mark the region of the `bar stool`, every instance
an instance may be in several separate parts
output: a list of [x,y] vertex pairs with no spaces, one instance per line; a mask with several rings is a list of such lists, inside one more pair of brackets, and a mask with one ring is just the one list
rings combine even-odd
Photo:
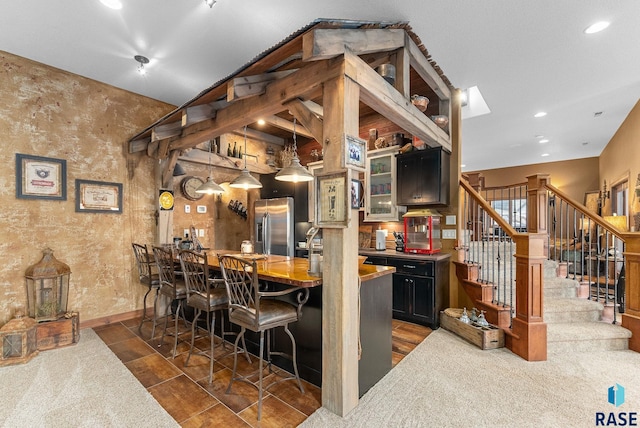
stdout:
[[[177,308],[173,316],[174,326],[173,332],[168,335],[174,336],[174,343],[172,357],[175,358],[176,354],[178,340],[180,335],[179,326],[179,319],[181,315],[187,327],[187,323],[184,311],[184,306],[187,296],[186,285],[182,276],[182,270],[176,271],[175,259],[173,250],[169,247],[162,247],[154,246],[152,249],[158,270],[160,282],[160,288],[159,293],[167,298],[168,301],[165,309],[164,316],[165,321],[162,335],[158,347],[164,344],[164,338],[167,333],[168,320],[171,314],[171,306],[177,301]],[[158,315],[156,313],[153,318],[158,319]]]
[[[199,316],[204,312],[206,313],[207,329],[210,339],[210,348],[209,353],[202,351],[198,354],[210,357],[209,383],[212,382],[214,359],[214,344],[215,312],[226,310],[229,302],[224,285],[224,280],[211,278],[206,253],[200,253],[190,250],[180,250],[179,257],[186,286],[186,304],[195,310],[195,316],[192,322],[190,350],[184,365],[187,366],[193,352]],[[224,343],[224,320],[222,316],[222,331],[221,335]]]
[[[156,321],[155,316],[158,296],[158,292],[160,287],[160,282],[158,273],[153,272],[152,266],[155,265],[154,261],[149,257],[149,253],[146,245],[136,243],[132,243],[132,246],[134,253],[138,270],[140,283],[148,287],[148,289],[143,298],[143,313],[138,330],[141,335],[142,324],[146,321],[153,321],[153,324],[151,336],[153,338],[155,334]],[[147,316],[147,298],[152,289],[156,292],[154,299],[154,317],[152,318]]]
[[[296,341],[288,328],[288,324],[300,320],[302,307],[309,297],[309,290],[305,288],[291,287],[281,291],[259,291],[256,259],[251,260],[231,255],[219,255],[220,264],[229,298],[229,321],[241,327],[241,331],[234,343],[234,363],[232,376],[226,392],[228,395],[235,380],[244,381],[255,387],[255,385],[245,377],[236,377],[237,365],[237,345],[247,329],[260,334],[259,369],[259,382],[257,387],[259,395],[257,420],[261,419],[263,391],[276,384],[286,380],[295,379],[301,392],[305,393],[297,370],[296,348]],[[293,362],[294,376],[283,378],[263,389],[263,372],[264,340],[265,332],[267,332],[267,359],[269,371],[271,372],[271,355],[280,355],[288,358]],[[284,330],[291,340],[292,348],[292,355],[281,352],[271,351],[269,337],[270,329],[283,326]],[[299,291],[297,306],[284,301],[268,298],[287,295]]]

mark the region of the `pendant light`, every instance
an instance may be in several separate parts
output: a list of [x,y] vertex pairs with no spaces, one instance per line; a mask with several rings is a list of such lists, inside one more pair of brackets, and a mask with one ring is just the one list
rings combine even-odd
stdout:
[[247,168],[247,139],[246,134],[247,130],[247,126],[245,124],[244,129],[244,168],[239,176],[234,179],[229,185],[230,187],[235,188],[244,188],[245,190],[252,189],[263,188],[262,184],[257,179],[252,176]]
[[293,125],[293,156],[289,166],[283,168],[276,174],[275,179],[281,181],[295,182],[308,181],[312,181],[314,177],[306,168],[301,165],[297,153],[296,126],[296,119],[294,116]]
[[203,194],[208,194],[210,195],[215,194],[219,194],[224,193],[224,189],[219,185],[213,181],[212,176],[211,151],[211,145],[209,142],[209,175],[207,178],[206,182],[199,186],[195,191],[196,193]]

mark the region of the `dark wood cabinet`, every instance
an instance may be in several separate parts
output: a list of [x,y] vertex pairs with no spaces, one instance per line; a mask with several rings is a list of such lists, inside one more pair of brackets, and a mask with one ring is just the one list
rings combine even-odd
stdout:
[[440,312],[447,308],[449,303],[449,255],[418,256],[405,253],[394,253],[390,251],[381,252],[382,254],[376,255],[372,252],[360,252],[367,257],[365,264],[393,266],[397,271],[393,274],[392,295],[392,308],[393,318],[427,326],[436,330],[439,326]]
[[397,155],[397,205],[448,205],[449,189],[450,153],[439,147]]

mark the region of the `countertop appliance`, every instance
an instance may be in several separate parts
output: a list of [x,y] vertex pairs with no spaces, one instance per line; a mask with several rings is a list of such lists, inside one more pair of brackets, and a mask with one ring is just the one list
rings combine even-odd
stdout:
[[284,198],[264,199],[256,200],[254,209],[255,233],[255,252],[260,254],[294,256],[295,247],[294,236],[294,200],[290,197]]
[[376,247],[375,245],[376,250],[383,251],[381,250],[386,250],[386,239],[388,232],[386,229],[378,229],[380,230],[376,230]]
[[441,251],[441,238],[440,223],[441,215],[434,211],[425,209],[410,211],[403,215],[404,221],[404,252],[423,254],[434,254]]

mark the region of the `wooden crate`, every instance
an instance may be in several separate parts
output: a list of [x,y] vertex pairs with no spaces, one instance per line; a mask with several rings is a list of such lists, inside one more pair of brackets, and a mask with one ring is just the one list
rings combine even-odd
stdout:
[[37,325],[37,349],[41,351],[76,344],[79,340],[79,315],[75,312],[71,317],[67,318],[63,317],[53,321],[42,322]]
[[443,328],[454,333],[484,350],[489,349],[494,349],[504,347],[504,331],[496,326],[490,325],[487,327],[481,327],[461,322],[458,318],[448,315],[445,311],[441,311],[440,323]]

